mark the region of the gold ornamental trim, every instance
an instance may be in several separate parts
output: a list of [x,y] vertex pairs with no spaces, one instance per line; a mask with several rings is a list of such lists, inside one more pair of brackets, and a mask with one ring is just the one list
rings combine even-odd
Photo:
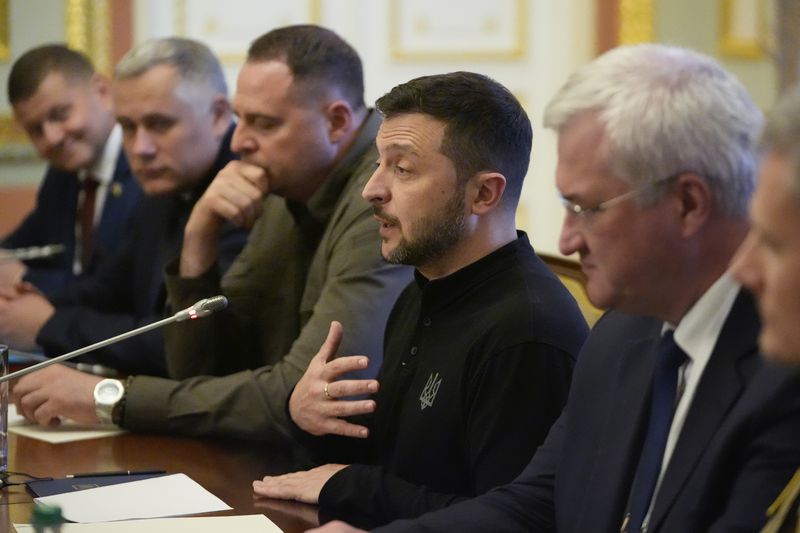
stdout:
[[618,41],[620,45],[625,45],[652,42],[654,38],[654,0],[620,0],[619,5],[619,30]]
[[67,45],[86,54],[91,60],[96,70],[109,75],[112,69],[111,58],[111,13],[110,0],[66,0],[66,35]]

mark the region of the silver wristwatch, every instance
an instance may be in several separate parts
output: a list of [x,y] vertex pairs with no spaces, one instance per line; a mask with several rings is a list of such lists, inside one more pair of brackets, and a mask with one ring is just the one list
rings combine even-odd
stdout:
[[115,408],[125,396],[125,387],[122,381],[114,379],[102,379],[95,387],[93,397],[94,395],[95,413],[102,424],[112,424],[114,421],[113,413]]

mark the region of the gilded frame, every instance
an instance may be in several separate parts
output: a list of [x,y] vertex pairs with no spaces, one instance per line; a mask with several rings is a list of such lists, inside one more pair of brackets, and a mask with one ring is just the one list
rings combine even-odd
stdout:
[[527,52],[526,48],[527,10],[528,0],[511,0],[512,9],[510,13],[505,13],[505,21],[504,28],[513,32],[513,37],[510,44],[504,48],[494,49],[476,47],[474,42],[465,34],[463,42],[459,44],[459,50],[454,50],[451,42],[449,47],[431,47],[425,50],[414,50],[407,48],[404,44],[404,38],[410,30],[405,24],[401,11],[410,7],[407,0],[389,0],[389,46],[390,54],[393,59],[402,61],[409,60],[458,60],[473,61],[496,60],[517,60],[523,58]]
[[9,13],[8,0],[0,0],[0,60],[5,61],[9,59],[10,48],[9,47]]
[[618,44],[622,45],[626,45],[652,42],[654,37],[654,0],[619,0],[619,25]]
[[[750,59],[762,59],[765,54],[765,37],[767,33],[767,18],[766,14],[767,6],[765,0],[720,0],[720,12],[718,49],[720,54],[728,57]],[[751,26],[748,32],[742,33],[738,31],[740,25],[745,22]],[[755,16],[748,16],[753,14],[755,10]]]

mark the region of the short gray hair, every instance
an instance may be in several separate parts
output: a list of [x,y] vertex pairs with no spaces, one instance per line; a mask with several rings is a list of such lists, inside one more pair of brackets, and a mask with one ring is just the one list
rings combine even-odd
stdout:
[[800,203],[800,86],[796,86],[785,93],[767,116],[767,120],[762,139],[762,146],[764,150],[771,150],[779,153],[789,159],[793,166],[793,174],[792,187],[795,198]]
[[224,73],[219,61],[212,51],[204,44],[194,40],[180,37],[168,37],[148,40],[132,49],[119,61],[114,70],[114,80],[121,80],[138,77],[157,65],[165,64],[174,66],[180,74],[183,80],[194,85],[205,85],[214,91],[227,96],[228,92]]
[[544,119],[545,126],[561,132],[576,117],[586,112],[597,112],[609,141],[609,162],[615,174],[637,187],[689,170],[706,178],[722,213],[744,216],[756,183],[757,169],[757,142],[763,122],[763,115],[739,81],[712,58],[684,48],[654,44],[616,47],[574,73],[547,106]]

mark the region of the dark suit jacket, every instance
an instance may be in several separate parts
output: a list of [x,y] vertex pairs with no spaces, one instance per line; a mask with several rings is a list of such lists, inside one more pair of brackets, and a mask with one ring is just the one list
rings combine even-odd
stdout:
[[[189,195],[144,196],[133,217],[133,230],[123,248],[96,273],[53,295],[51,299],[57,310],[40,330],[36,340],[48,356],[55,356],[102,340],[163,318],[166,293],[162,274],[167,262],[179,256],[182,244],[183,230],[193,206],[222,167],[235,157],[229,147],[233,126],[222,142],[217,159],[205,179]],[[80,357],[80,361],[102,364],[130,374],[166,375],[165,349],[162,329],[157,329]],[[246,242],[247,231],[225,224],[219,243],[219,265],[226,270]]]
[[[75,229],[78,195],[80,186],[77,173],[60,171],[52,167],[48,167],[38,192],[35,208],[18,227],[0,242],[0,247],[9,248],[63,244],[66,248],[65,252],[54,257],[29,262],[25,279],[35,285],[48,296],[74,282],[73,265],[75,250]],[[130,227],[132,214],[142,195],[142,191],[133,176],[124,153],[120,150],[112,180],[96,230],[93,253],[84,275],[90,275],[95,272],[119,250]]]
[[[568,405],[525,471],[514,482],[467,502],[427,515],[416,522],[396,523],[380,531],[556,531],[564,533],[619,531],[643,438],[656,345],[663,324],[658,320],[609,312],[596,324],[579,356]],[[662,532],[757,531],[765,521],[764,510],[780,491],[800,461],[800,383],[797,372],[768,365],[755,351],[760,325],[751,295],[742,291],[728,317],[699,385],[653,507],[649,533]]]

